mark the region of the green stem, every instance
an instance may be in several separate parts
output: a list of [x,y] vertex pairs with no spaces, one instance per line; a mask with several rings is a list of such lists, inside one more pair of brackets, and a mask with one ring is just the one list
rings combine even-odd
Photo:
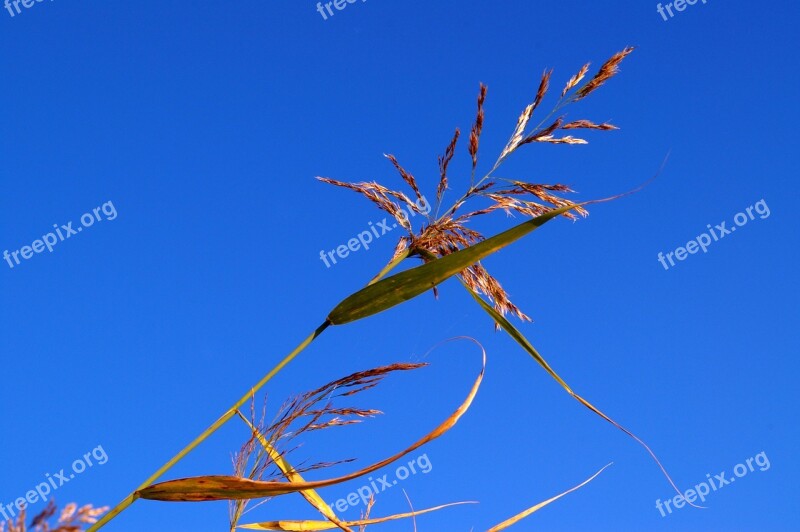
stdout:
[[277,374],[315,339],[331,324],[326,320],[309,336],[280,362],[250,390],[245,394],[224,414],[189,444],[140,485],[134,492],[130,494],[88,530],[91,532],[98,530],[133,503],[138,497],[136,492],[151,485],[234,416],[240,407],[249,401],[257,391],[261,388]]
[[[216,421],[189,444],[154,473],[135,490],[127,496],[90,528],[86,532],[95,532],[104,526],[133,503],[138,497],[136,492],[151,485],[233,417],[242,406],[248,401],[266,384],[324,331],[332,324],[327,319],[320,326],[280,362],[264,377]],[[409,250],[406,250],[397,257],[389,262],[368,284],[374,284],[409,256]]]
[[399,255],[388,263],[368,284],[368,286],[373,284],[378,281],[408,257],[410,253],[410,249],[407,248]]

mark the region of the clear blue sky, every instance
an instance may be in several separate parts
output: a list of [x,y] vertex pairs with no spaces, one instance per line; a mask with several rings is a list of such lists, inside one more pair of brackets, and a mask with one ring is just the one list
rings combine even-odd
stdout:
[[[689,488],[764,451],[771,463],[708,495],[706,511],[683,507],[662,518],[654,503],[675,495],[655,464],[637,444],[574,402],[502,333],[496,334],[482,311],[451,281],[437,301],[428,295],[362,322],[330,330],[269,386],[270,404],[357,370],[397,361],[420,360],[437,342],[471,334],[489,351],[487,378],[471,411],[453,431],[424,449],[433,469],[401,482],[416,509],[464,499],[481,503],[418,518],[419,530],[482,530],[583,480],[609,461],[615,464],[590,485],[529,518],[517,530],[798,530],[797,503],[798,254],[796,124],[798,3],[782,0],[764,6],[739,0],[698,2],[664,22],[653,2],[358,1],[324,21],[312,1],[274,2],[72,2],[57,0],[33,4],[14,16],[0,9],[0,74],[4,96],[0,109],[0,252],[20,250],[51,230],[111,201],[117,218],[98,210],[101,222],[12,268],[0,261],[0,333],[2,349],[0,502],[7,504],[100,445],[109,462],[90,468],[55,492],[57,500],[113,504],[205,427],[323,319],[333,305],[367,281],[388,259],[396,240],[389,235],[328,269],[318,257],[384,217],[360,196],[316,182],[314,175],[403,185],[382,153],[395,153],[431,192],[437,184],[436,160],[456,126],[469,130],[479,81],[489,85],[482,162],[499,152],[545,67],[554,67],[557,88],[588,59],[596,66],[625,45],[638,46],[618,77],[571,111],[570,117],[613,121],[621,131],[589,135],[589,146],[533,146],[515,155],[503,174],[533,181],[567,182],[586,200],[627,190],[654,174],[668,150],[672,154],[662,176],[638,195],[593,208],[589,219],[573,224],[561,219],[485,262],[534,321],[522,329],[574,388],[649,442],[682,488]],[[362,402],[387,412],[380,420],[308,440],[298,456],[323,460],[357,457],[362,465],[400,449],[434,427],[460,403],[480,365],[477,351],[469,343],[453,343],[430,354],[431,368],[392,378]],[[106,530],[225,530],[226,504],[173,505],[139,501]],[[763,199],[771,211],[665,271],[656,256],[675,249]],[[170,474],[230,473],[230,455],[247,433],[232,423]],[[299,496],[277,499],[249,515],[250,520],[315,517]],[[399,488],[379,495],[376,516],[409,508]],[[468,155],[459,150],[451,185],[464,186]],[[321,492],[332,503],[365,483],[356,481]],[[501,215],[478,226],[492,234],[513,223]],[[383,526],[384,530],[411,530],[406,522]]]

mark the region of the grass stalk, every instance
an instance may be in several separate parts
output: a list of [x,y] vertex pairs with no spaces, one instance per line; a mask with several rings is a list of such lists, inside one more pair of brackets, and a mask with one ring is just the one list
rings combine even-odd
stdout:
[[[285,357],[266,375],[234,404],[218,419],[178,453],[149,477],[131,493],[122,500],[91,527],[86,532],[94,532],[100,529],[135,502],[138,491],[150,486],[232,418],[236,415],[237,411],[246,403],[301,352],[330,326],[330,322],[326,320],[290,353]],[[373,284],[378,281],[408,257],[409,252],[406,250],[386,265],[368,284]]]

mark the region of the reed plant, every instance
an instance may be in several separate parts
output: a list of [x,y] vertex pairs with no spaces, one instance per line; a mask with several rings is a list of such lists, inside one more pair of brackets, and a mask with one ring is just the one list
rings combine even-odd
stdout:
[[[549,111],[533,126],[533,117],[551,93],[552,69],[542,74],[533,100],[521,113],[506,145],[486,172],[478,173],[481,137],[484,127],[487,86],[479,85],[476,115],[468,133],[469,178],[451,179],[450,168],[462,136],[457,128],[439,159],[434,208],[423,211],[419,203],[426,203],[418,179],[392,155],[385,155],[407,187],[407,193],[375,182],[352,183],[319,176],[321,182],[356,192],[393,217],[405,231],[385,266],[361,289],[342,300],[301,343],[227,409],[218,419],[89,528],[97,531],[139,499],[166,501],[230,501],[230,529],[283,530],[349,530],[396,519],[411,518],[461,502],[385,517],[372,518],[373,500],[360,520],[346,522],[338,517],[316,490],[358,478],[387,465],[445,433],[467,412],[483,380],[483,368],[460,406],[436,428],[402,450],[370,466],[336,478],[308,481],[302,476],[338,462],[324,462],[295,468],[289,461],[292,442],[320,430],[352,424],[376,415],[378,411],[338,405],[339,400],[372,388],[388,375],[419,370],[419,364],[395,364],[355,373],[288,400],[267,423],[265,414],[255,416],[256,397],[263,387],[328,328],[367,318],[430,291],[437,295],[437,286],[455,276],[471,298],[487,314],[496,328],[505,332],[578,402],[640,443],[670,478],[652,451],[638,438],[570,388],[509,318],[524,322],[531,319],[509,296],[499,281],[484,267],[482,260],[559,217],[574,220],[588,215],[587,206],[621,197],[575,202],[566,198],[574,191],[563,183],[536,183],[496,175],[503,163],[517,151],[531,145],[586,145],[585,134],[618,129],[613,124],[566,117],[572,106],[591,95],[619,72],[619,65],[634,49],[628,47],[612,56],[590,77],[588,63],[564,83]],[[208,475],[158,482],[168,471],[217,430],[236,417],[247,429],[246,441],[235,457],[232,475]],[[241,524],[252,500],[270,498],[299,492],[325,519],[285,520]],[[473,227],[475,219],[500,212],[521,215],[526,220],[489,238]],[[599,471],[583,483],[499,523],[489,531],[501,531],[593,479]],[[420,215],[421,224],[415,228],[405,209]],[[398,273],[393,272],[410,261],[421,262]],[[461,192],[453,194],[451,184],[457,184]],[[487,358],[481,347],[484,368]],[[242,410],[249,402],[250,412]]]

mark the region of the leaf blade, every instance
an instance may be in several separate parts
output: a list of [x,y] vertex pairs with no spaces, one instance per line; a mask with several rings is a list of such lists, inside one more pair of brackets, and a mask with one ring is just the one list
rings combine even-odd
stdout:
[[170,502],[199,502],[242,499],[252,499],[277,496],[332,486],[369,474],[390,464],[428,443],[440,437],[453,428],[470,407],[481,385],[486,370],[486,353],[482,346],[473,340],[482,350],[482,367],[466,398],[454,412],[434,429],[407,448],[390,457],[350,474],[330,479],[307,482],[296,482],[256,481],[239,477],[215,475],[185,478],[158,483],[134,492],[137,498]]
[[584,202],[554,209],[476,244],[422,265],[386,278],[347,297],[332,310],[327,319],[331,324],[339,325],[362,319],[386,310],[420,295],[475,263],[507,246],[562,214],[591,202]]
[[[283,455],[274,448],[267,440],[264,436],[247,418],[237,411],[240,417],[248,426],[253,434],[268,454],[270,458],[281,471],[289,482],[305,482],[305,480],[288,462]],[[330,524],[337,526],[344,530],[350,530],[338,517],[331,508],[318,493],[317,491],[312,489],[300,491],[301,495],[314,507],[323,515],[327,518]]]
[[[265,530],[291,532],[298,532],[331,530],[336,527],[331,523],[326,521],[314,521],[306,520],[302,521],[282,520],[280,521],[274,521],[242,525],[236,528],[252,530]],[[346,526],[353,527],[374,524],[378,524],[390,521],[414,517],[443,509],[449,507],[464,504],[475,504],[475,501],[465,501],[441,505],[431,508],[382,517],[342,522]]]
[[515,524],[535,512],[555,501],[581,488],[593,480],[612,464],[608,464],[582,483],[545,501],[541,502],[489,529],[487,532],[499,532]]
[[[677,486],[662,463],[652,449],[641,439],[632,432],[608,416],[581,396],[573,391],[567,384],[550,366],[521,332],[508,320],[487,303],[476,293],[464,284],[464,287],[480,305],[501,327],[509,335],[518,343],[576,400],[597,415],[630,437],[645,449],[658,466],[677,494],[682,495],[682,491]],[[688,503],[692,506],[699,507],[692,503]]]

